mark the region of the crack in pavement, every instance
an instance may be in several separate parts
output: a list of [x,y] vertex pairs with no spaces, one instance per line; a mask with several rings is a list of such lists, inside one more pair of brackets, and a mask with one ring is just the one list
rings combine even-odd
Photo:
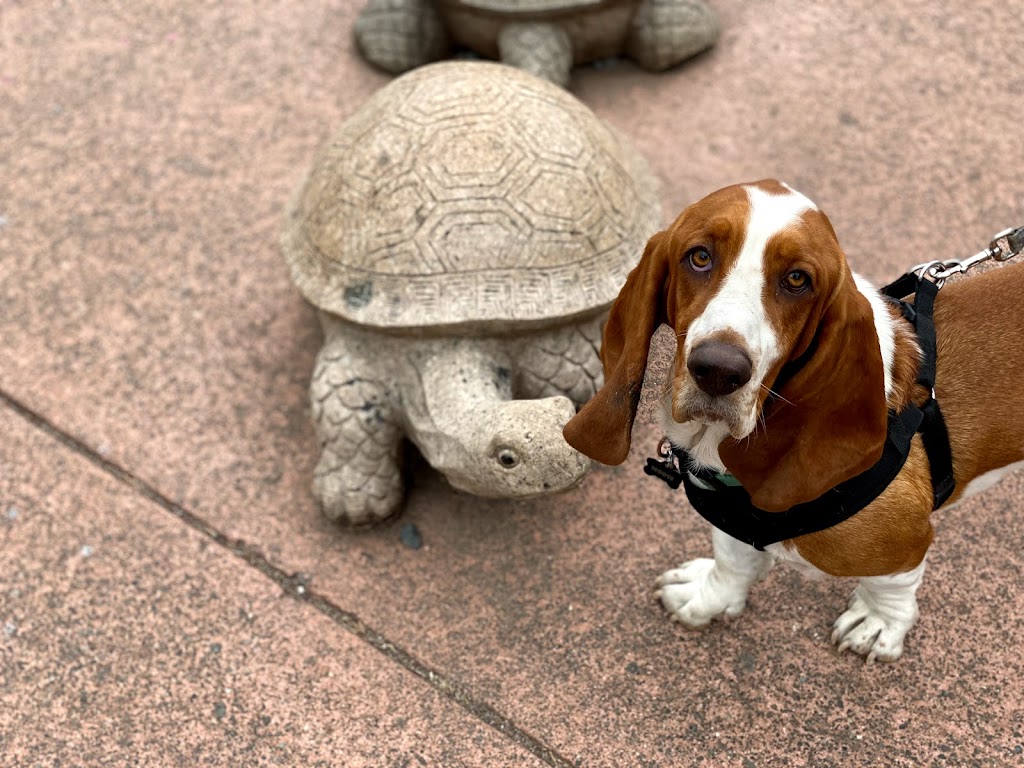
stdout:
[[345,610],[327,598],[308,589],[305,578],[297,574],[290,574],[276,566],[244,541],[231,539],[199,516],[171,500],[155,487],[104,456],[0,388],[0,403],[55,440],[76,453],[107,474],[171,514],[257,570],[284,590],[290,597],[315,609],[421,679],[444,696],[516,744],[554,768],[576,768],[576,764],[519,727],[488,704],[476,700],[459,686],[365,623],[355,614]]

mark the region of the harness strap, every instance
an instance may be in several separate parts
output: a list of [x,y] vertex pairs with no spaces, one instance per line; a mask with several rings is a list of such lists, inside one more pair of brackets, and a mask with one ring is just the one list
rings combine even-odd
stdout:
[[952,463],[952,455],[947,428],[937,401],[932,397],[925,404],[922,409],[924,413],[924,427],[921,431],[922,442],[928,457],[933,490],[933,509],[938,509],[947,501],[955,489],[955,480]]
[[[910,273],[882,289],[883,294],[898,301],[905,315],[914,325],[922,351],[922,355],[917,382],[932,392],[931,396],[921,408],[924,418],[920,429],[922,440],[929,462],[933,492],[933,509],[940,507],[950,496],[955,488],[951,451],[947,426],[933,391],[936,377],[937,343],[933,315],[934,302],[939,287],[931,281],[922,279],[914,273]],[[904,300],[912,292],[915,298],[913,306]]]

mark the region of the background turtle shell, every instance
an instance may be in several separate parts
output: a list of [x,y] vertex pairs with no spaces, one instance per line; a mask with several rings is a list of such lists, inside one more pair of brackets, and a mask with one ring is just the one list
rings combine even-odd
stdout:
[[395,80],[368,100],[321,151],[290,203],[282,246],[295,283],[312,303],[347,320],[378,328],[401,329],[455,326],[491,330],[537,326],[603,309],[615,298],[650,235],[662,224],[656,183],[641,157],[587,108],[557,86],[502,64],[462,61],[428,65]]

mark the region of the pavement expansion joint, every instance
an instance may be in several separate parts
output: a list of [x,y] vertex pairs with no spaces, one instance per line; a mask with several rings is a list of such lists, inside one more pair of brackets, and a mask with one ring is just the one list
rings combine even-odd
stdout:
[[519,727],[486,703],[478,701],[460,687],[366,624],[357,616],[309,589],[308,576],[296,573],[290,574],[276,566],[244,541],[232,539],[189,510],[171,500],[155,487],[113,462],[0,388],[0,403],[55,440],[82,457],[104,472],[179,519],[261,573],[280,587],[289,597],[310,606],[423,680],[444,696],[518,745],[555,768],[573,768],[577,765]]

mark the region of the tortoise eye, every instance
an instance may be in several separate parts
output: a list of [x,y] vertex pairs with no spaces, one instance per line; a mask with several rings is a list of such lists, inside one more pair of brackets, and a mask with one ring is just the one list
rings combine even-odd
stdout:
[[794,270],[787,273],[784,277],[782,282],[785,289],[790,292],[796,294],[804,292],[810,285],[810,279],[806,272],[799,270]]
[[496,455],[498,460],[502,467],[509,469],[516,467],[520,461],[518,454],[514,451],[508,448],[501,448]]
[[688,252],[688,257],[689,265],[694,271],[701,272],[705,272],[711,269],[713,261],[712,257],[708,250],[702,247],[697,247]]

